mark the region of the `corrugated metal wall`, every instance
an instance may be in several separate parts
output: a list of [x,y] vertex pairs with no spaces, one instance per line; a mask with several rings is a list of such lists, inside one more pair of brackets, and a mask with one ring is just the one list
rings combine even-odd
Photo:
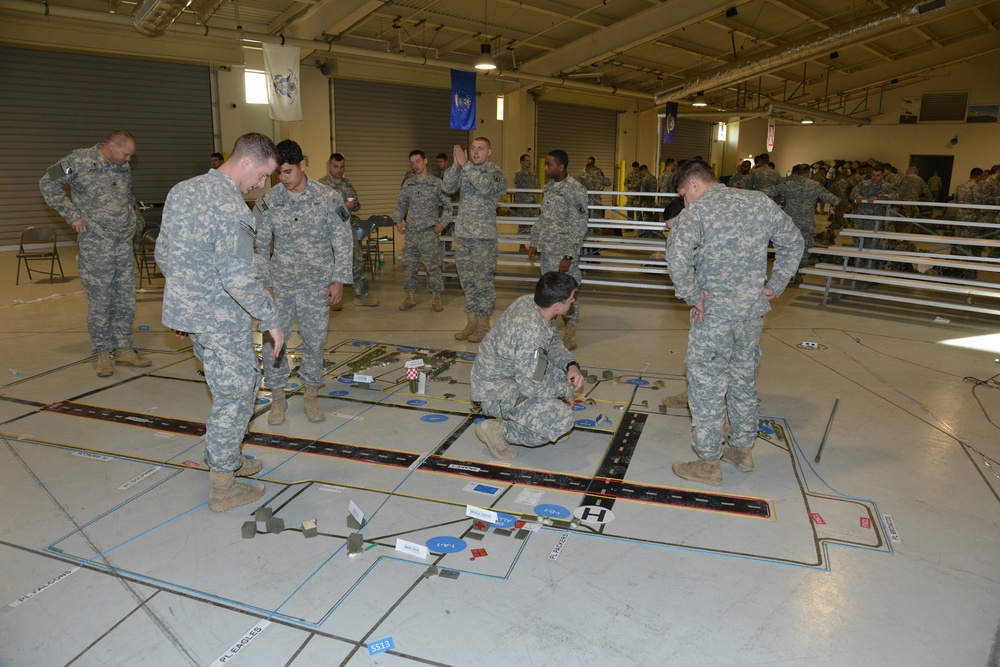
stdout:
[[449,90],[337,79],[334,84],[336,151],[345,155],[346,175],[355,187],[362,205],[359,217],[381,214],[391,215],[396,205],[402,180],[409,169],[409,152],[415,149],[423,150],[427,155],[430,169],[435,174],[434,157],[442,151],[451,157],[455,143],[468,146],[469,132],[449,129],[450,95]]
[[[689,159],[699,155],[706,161],[711,161],[712,129],[714,123],[686,118],[678,118],[673,144],[663,144],[661,148],[661,160],[672,158],[679,160]],[[654,166],[650,165],[651,173]],[[655,171],[659,172],[658,166]]]
[[[61,241],[76,237],[70,228],[43,200],[36,184],[46,169],[73,150],[100,143],[112,129],[126,129],[136,137],[137,151],[131,162],[136,199],[162,204],[170,186],[208,170],[208,158],[214,149],[209,68],[192,66],[0,47],[0,60],[8,73],[0,116],[0,247],[17,246],[22,230],[29,225],[55,227]],[[147,221],[158,219],[159,209],[145,214]]]

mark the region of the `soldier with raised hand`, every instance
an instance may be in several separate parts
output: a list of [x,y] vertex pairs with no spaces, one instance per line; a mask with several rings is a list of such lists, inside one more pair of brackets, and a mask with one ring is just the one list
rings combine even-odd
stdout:
[[[765,193],[727,188],[718,183],[710,165],[702,161],[691,161],[679,168],[678,191],[686,203],[669,236],[666,255],[676,295],[691,306],[691,321],[686,358],[690,408],[694,427],[693,447],[699,458],[689,463],[673,463],[672,470],[681,478],[712,485],[722,484],[721,459],[745,472],[753,470],[752,448],[758,428],[756,376],[764,314],[770,311],[770,301],[781,294],[796,271],[803,249],[802,237],[790,218]],[[769,242],[775,247],[775,258],[769,280],[767,274]],[[723,429],[727,411],[731,426],[727,445],[723,449]]]
[[88,301],[87,324],[97,362],[97,376],[106,377],[113,375],[112,352],[115,364],[148,367],[152,361],[133,350],[132,330],[136,307],[133,239],[139,222],[135,206],[129,162],[136,150],[136,143],[131,134],[123,130],[114,130],[103,142],[92,147],[76,150],[49,168],[39,181],[39,187],[46,203],[57,211],[78,235],[79,251],[78,270]]
[[443,179],[445,193],[460,193],[458,211],[454,227],[456,243],[455,254],[457,271],[466,300],[467,323],[464,329],[454,334],[455,339],[479,343],[490,329],[490,318],[495,308],[496,300],[494,278],[498,254],[498,240],[496,207],[507,188],[507,175],[495,164],[490,161],[491,151],[490,141],[484,137],[478,137],[472,141],[468,154],[461,146],[456,144],[453,149],[454,163],[446,170]]
[[[353,215],[360,211],[361,205],[357,192],[349,179],[344,176],[346,169],[346,160],[343,154],[336,152],[330,156],[327,166],[327,174],[319,182],[334,189],[342,198],[346,207]],[[360,240],[355,237],[353,243],[353,254],[352,277],[355,305],[371,307],[378,307],[380,302],[369,295],[369,285],[364,273],[363,248]],[[341,310],[340,303],[333,305],[333,310]]]
[[415,296],[419,266],[422,261],[427,269],[427,284],[432,294],[432,307],[435,312],[444,311],[440,295],[443,290],[441,241],[439,237],[451,219],[451,201],[443,190],[443,181],[428,172],[428,160],[423,150],[412,150],[409,156],[413,177],[404,181],[393,216],[397,231],[405,236],[402,258],[406,268],[403,285],[405,299],[398,309],[409,310],[416,306]]
[[475,433],[496,459],[510,460],[518,455],[511,445],[536,447],[554,442],[570,431],[575,423],[571,404],[574,393],[583,388],[584,380],[577,362],[560,340],[555,318],[567,314],[574,304],[577,282],[570,274],[563,272],[548,272],[537,281],[533,295],[522,295],[501,315],[480,346],[471,374],[471,399],[479,403],[484,414],[493,417],[476,424]]
[[[541,213],[531,232],[531,244],[528,252],[530,260],[534,260],[537,252],[541,252],[541,273],[558,272],[569,273],[579,285],[583,281],[579,261],[588,229],[587,190],[567,173],[568,157],[564,150],[554,150],[547,154],[544,167],[547,180],[544,193]],[[579,318],[579,302],[575,299],[570,311],[562,316],[565,324],[562,342],[569,351],[577,348],[576,329]]]
[[[317,402],[319,389],[323,386],[324,349],[330,320],[329,308],[342,300],[344,284],[351,281],[352,248],[351,217],[339,193],[306,176],[306,164],[300,145],[290,139],[277,144],[279,156],[278,174],[282,187],[272,187],[258,205],[264,214],[257,230],[255,261],[264,288],[276,300],[284,339],[288,340],[293,322],[297,320],[302,343],[299,376],[304,386],[304,410],[310,422],[324,422],[326,415]],[[265,340],[263,345],[264,379],[272,394],[272,403],[268,415],[268,424],[276,425],[284,423],[287,404],[285,391],[290,373],[287,356],[282,349],[275,350],[272,341]]]
[[[799,264],[800,269],[808,264],[808,249],[813,246],[815,233],[815,204],[817,200],[835,206],[841,201],[817,182],[809,177],[811,170],[810,165],[803,163],[794,166],[792,172],[795,177],[787,182],[764,190],[769,197],[783,196],[786,202],[784,209],[800,232],[804,242],[804,251]],[[797,281],[801,280],[801,276],[796,276]]]
[[209,509],[220,512],[253,502],[262,496],[266,488],[260,481],[249,485],[235,482],[235,478],[255,475],[263,468],[260,459],[244,459],[240,450],[260,383],[260,369],[254,349],[251,318],[260,319],[260,330],[269,332],[276,355],[285,344],[277,307],[259,279],[253,260],[257,221],[243,199],[248,192],[264,185],[276,167],[279,154],[270,139],[254,132],[239,137],[229,159],[218,169],[175,185],[167,196],[155,252],[156,261],[166,278],[163,301],[162,324],[190,335],[196,356],[201,359],[213,402],[206,424],[206,460],[210,470]]

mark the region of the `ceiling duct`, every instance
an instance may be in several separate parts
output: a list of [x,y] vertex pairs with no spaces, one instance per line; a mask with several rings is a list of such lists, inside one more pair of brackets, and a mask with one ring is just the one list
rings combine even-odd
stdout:
[[696,93],[715,89],[762,75],[792,64],[830,53],[848,46],[859,43],[897,28],[914,26],[937,19],[946,14],[987,4],[988,0],[912,0],[901,6],[885,10],[858,20],[846,26],[806,38],[782,47],[771,49],[710,71],[681,83],[677,86],[655,93],[654,100],[656,104],[679,100]]
[[146,0],[137,4],[131,15],[132,22],[138,32],[149,36],[156,37],[164,34],[170,26],[189,4],[192,0]]

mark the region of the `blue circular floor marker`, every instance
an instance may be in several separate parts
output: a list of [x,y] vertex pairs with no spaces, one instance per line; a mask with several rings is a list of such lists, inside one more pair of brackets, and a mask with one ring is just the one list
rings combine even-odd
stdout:
[[767,435],[774,435],[775,431],[769,426],[763,423],[759,423],[758,428],[759,431]]
[[577,403],[573,405],[572,409],[575,411],[581,411],[586,410],[586,405],[582,403]]
[[288,384],[288,388],[289,390],[293,390],[297,389],[300,385],[299,383],[292,382]]
[[503,529],[509,529],[514,527],[516,520],[514,516],[503,513],[498,513],[497,521],[492,525],[496,528]]
[[[413,352],[417,349],[416,348],[410,347],[397,347],[396,350],[397,352],[402,353],[408,354]],[[437,539],[439,538],[435,538],[433,539]]]
[[649,385],[649,381],[639,378],[633,378],[625,381],[626,383],[634,385],[643,386]]
[[580,419],[575,422],[576,426],[585,427],[596,427],[596,421],[589,419]]
[[572,515],[568,509],[558,505],[552,504],[541,504],[535,506],[534,513],[538,515],[552,518],[561,519],[569,518]]
[[460,361],[461,360],[468,361],[473,361],[476,359],[476,355],[468,354],[464,354],[459,356]]
[[345,390],[335,390],[333,391],[328,392],[328,396],[334,397],[345,396],[349,394],[349,392]]
[[422,406],[427,404],[427,400],[417,399],[413,399],[406,401],[407,405],[414,406]]
[[349,378],[341,377],[337,379],[339,383],[348,384],[353,384],[354,382],[353,378]]
[[261,405],[266,404],[271,402],[270,398],[259,397],[255,399],[254,404],[257,405]]
[[427,540],[425,544],[429,550],[435,553],[441,553],[446,554],[453,553],[457,553],[465,550],[467,546],[466,542],[460,538],[449,536],[437,536]]
[[430,414],[425,416],[421,417],[421,421],[434,423],[448,421],[448,415],[438,414]]
[[486,421],[486,417],[479,416],[481,417],[477,417],[473,420],[473,424],[478,424],[481,422]]

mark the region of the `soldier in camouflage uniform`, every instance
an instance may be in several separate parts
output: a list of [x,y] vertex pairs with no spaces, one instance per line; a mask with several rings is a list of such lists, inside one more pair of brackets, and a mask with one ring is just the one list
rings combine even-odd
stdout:
[[727,183],[727,186],[733,188],[745,189],[746,187],[748,176],[751,170],[751,162],[748,160],[743,160],[740,164],[735,174],[731,177]]
[[282,350],[284,339],[277,307],[257,276],[254,263],[255,217],[244,201],[244,195],[264,184],[277,165],[278,152],[269,138],[253,133],[238,138],[230,157],[219,169],[180,183],[170,190],[164,207],[161,229],[154,256],[166,279],[163,301],[162,323],[180,332],[188,332],[193,342],[195,354],[201,359],[213,402],[206,424],[206,461],[211,471],[209,509],[222,512],[255,501],[266,491],[262,482],[249,485],[235,483],[235,478],[257,474],[263,467],[259,459],[244,460],[240,448],[253,408],[260,381],[259,365],[253,348],[252,317],[260,319],[260,329],[272,335],[274,351]]
[[[931,202],[939,202],[941,191],[943,186],[943,182],[937,170],[935,170],[927,182],[928,187],[931,194]],[[935,209],[935,215],[937,210]]]
[[550,272],[543,275],[536,284],[534,294],[521,296],[501,315],[480,346],[471,374],[471,399],[479,403],[484,414],[495,418],[482,421],[476,425],[475,433],[495,458],[509,460],[518,455],[509,445],[536,447],[556,441],[572,429],[574,421],[571,403],[574,393],[582,389],[584,382],[579,366],[560,339],[554,319],[572,309],[577,283],[569,273]]
[[[78,270],[88,301],[87,325],[97,359],[97,376],[106,377],[113,375],[111,356],[114,351],[116,364],[143,367],[151,365],[151,360],[138,354],[133,348],[132,329],[136,308],[133,239],[138,225],[129,161],[136,149],[135,139],[123,129],[109,134],[105,141],[90,148],[76,150],[48,169],[38,182],[44,201],[61,215],[78,235],[79,251]],[[64,190],[69,185],[70,197]]]
[[[519,189],[541,189],[537,175],[531,171],[531,156],[527,153],[520,156],[521,168],[514,175],[514,188]],[[514,203],[538,205],[538,195],[534,193],[517,192],[514,196]],[[520,217],[537,217],[539,213],[539,208],[517,208],[512,210],[513,215]],[[531,225],[521,224],[518,228],[518,235],[527,235],[531,233]]]
[[404,181],[393,216],[397,231],[405,236],[402,258],[406,269],[403,285],[405,299],[398,309],[409,310],[416,306],[415,296],[419,266],[422,260],[427,270],[427,284],[432,294],[432,309],[439,312],[444,310],[440,295],[443,290],[442,266],[443,258],[439,235],[451,220],[451,201],[443,190],[443,181],[428,172],[426,154],[420,150],[412,150],[409,157],[414,177]]
[[497,237],[496,206],[508,187],[506,174],[496,165],[490,161],[491,145],[488,139],[478,136],[470,146],[471,158],[460,145],[454,145],[454,163],[446,170],[443,180],[445,193],[461,193],[455,225],[456,248],[455,252],[457,272],[466,298],[467,325],[453,336],[458,340],[481,341],[490,327],[490,318],[495,308],[496,294],[493,282],[498,254]]
[[834,180],[829,187],[829,192],[839,199],[839,203],[833,208],[833,215],[830,227],[828,229],[835,230],[843,228],[844,224],[844,217],[847,211],[849,204],[849,192],[851,185],[849,178],[849,169],[845,167],[836,173]]
[[[529,258],[534,260],[537,252],[541,251],[541,273],[562,272],[571,274],[578,284],[582,284],[582,273],[580,269],[579,260],[588,229],[587,190],[567,173],[568,157],[563,150],[554,150],[545,157],[545,174],[547,179],[541,214],[532,230]],[[563,318],[565,325],[563,343],[568,350],[576,350],[576,327],[579,317],[579,303],[575,301],[572,308]]]
[[[958,186],[953,195],[954,203],[968,205],[980,205],[984,203],[982,197],[980,180],[983,170],[979,168],[973,168],[970,174],[970,180]],[[981,210],[969,208],[953,208],[956,221],[965,222],[979,222]],[[954,255],[979,257],[982,249],[978,246],[953,246],[949,254]],[[980,229],[974,226],[957,225],[953,227],[955,237],[974,238],[980,234]],[[977,279],[977,272],[973,270],[960,270],[960,277],[973,280]]]
[[[715,485],[722,483],[721,458],[746,473],[753,469],[752,448],[758,427],[756,377],[764,315],[770,310],[769,302],[781,294],[794,274],[803,250],[802,236],[788,216],[763,193],[726,188],[718,183],[709,164],[692,160],[679,169],[678,190],[687,204],[672,229],[667,248],[667,258],[676,295],[692,306],[686,362],[689,387],[689,402],[694,427],[693,446],[699,458],[691,463],[673,463],[673,472],[684,479]],[[775,255],[770,281],[767,277],[768,242],[774,245]],[[728,445],[723,449],[723,430],[727,409],[730,422]]]
[[[329,307],[342,300],[344,283],[351,281],[350,259],[352,250],[351,216],[339,194],[306,176],[304,159],[300,146],[291,139],[278,143],[279,161],[278,172],[282,187],[272,187],[258,205],[263,214],[257,230],[255,261],[261,282],[277,303],[284,339],[288,340],[293,322],[297,320],[302,343],[299,376],[304,386],[304,410],[310,422],[325,421],[325,414],[317,402],[319,388],[323,386],[324,350],[329,322]],[[270,340],[263,344],[264,380],[273,393],[267,423],[276,425],[284,423],[287,404],[285,391],[290,372],[287,356],[279,349],[277,355]]]
[[[835,206],[841,201],[809,176],[811,170],[808,164],[803,163],[793,167],[794,179],[775,187],[769,187],[764,191],[769,197],[783,196],[786,202],[784,209],[801,233],[804,243],[804,251],[799,263],[799,268],[806,266],[809,258],[808,249],[814,244],[815,226],[815,204],[817,200]],[[796,281],[801,283],[801,276],[796,274]]]
[[[854,203],[854,213],[859,215],[882,216],[886,214],[887,206],[874,203],[879,200],[894,200],[898,198],[898,192],[884,181],[885,168],[882,163],[876,162],[870,166],[870,179],[861,181],[851,189],[849,197]],[[893,232],[894,228],[892,222],[887,220],[882,221],[853,219],[854,229],[875,230],[877,223],[883,231]],[[886,246],[885,240],[865,239],[855,236],[855,244],[859,247],[865,245],[876,250],[884,250]],[[864,261],[864,266],[871,268],[880,268],[884,263],[869,259]]]
[[[641,165],[640,172],[642,179],[640,186],[640,191],[645,192],[657,192],[658,184],[656,176],[649,172],[648,165]],[[642,211],[641,219],[646,222],[656,222],[659,218],[660,211],[652,210]],[[645,196],[640,198],[640,206],[652,209],[656,208],[657,197]],[[664,238],[663,232],[643,230],[639,236],[659,238]]]
[[[641,189],[643,176],[640,172],[640,165],[637,161],[632,163],[632,171],[626,176],[624,185],[626,191],[638,193]],[[638,195],[630,194],[626,196],[625,205],[628,207],[638,207],[640,199]],[[626,211],[626,217],[630,220],[641,220],[642,216],[640,211]]]
[[[345,157],[339,153],[333,153],[328,162],[328,173],[319,182],[332,188],[340,195],[349,211],[353,214],[357,213],[361,207],[356,190],[348,178],[344,177],[346,166]],[[353,243],[353,255],[352,276],[356,305],[374,307],[379,306],[379,301],[370,296],[368,281],[365,277],[363,255],[363,248],[360,240],[355,235]],[[340,303],[334,305],[333,310],[341,310]]]
[[748,175],[745,184],[745,189],[752,190],[763,191],[770,187],[779,186],[782,182],[781,176],[773,169],[769,165],[769,156],[766,152],[758,155],[754,159],[755,165]]
[[[605,177],[593,164],[586,165],[584,173],[579,176],[577,180],[581,184],[589,191],[594,192],[602,190],[610,184],[610,180]],[[601,195],[597,194],[589,194],[589,200],[588,202],[590,206],[600,206],[604,204]],[[592,211],[592,217],[599,218],[605,217],[603,208]],[[621,235],[620,230],[617,230],[618,235]]]
[[[906,175],[901,178],[897,187],[898,196],[901,201],[931,201],[930,189],[919,175],[916,167],[909,167]],[[906,217],[916,218],[920,216],[919,208],[915,206],[902,206],[900,212]],[[910,232],[913,227],[912,223],[897,223],[897,230],[903,232]]]

